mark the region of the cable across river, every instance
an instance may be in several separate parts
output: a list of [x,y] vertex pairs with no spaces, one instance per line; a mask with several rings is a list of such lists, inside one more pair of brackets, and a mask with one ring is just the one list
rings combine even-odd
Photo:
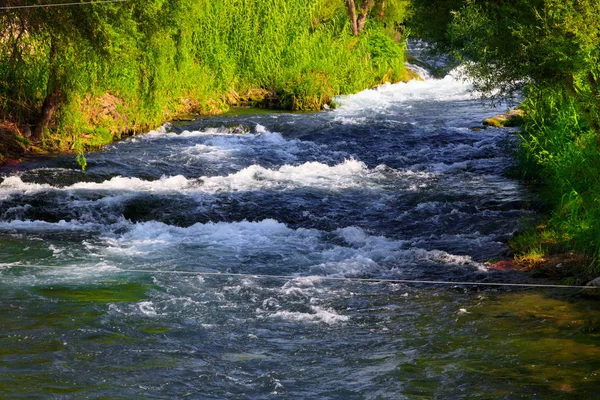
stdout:
[[[263,279],[293,280],[298,279],[311,279],[325,281],[348,282],[377,283],[406,284],[438,285],[455,286],[477,286],[500,287],[537,288],[580,289],[600,289],[600,287],[592,286],[549,284],[514,283],[502,282],[478,282],[456,281],[419,280],[407,279],[385,278],[365,278],[343,277],[308,275],[296,276],[280,275],[258,274],[251,274],[220,272],[214,272],[153,270],[143,269],[116,269],[110,271],[116,273],[128,273],[174,275],[227,277],[240,278]],[[5,266],[2,268],[16,268],[59,269],[62,267],[46,266],[32,266],[17,265],[13,266]]]

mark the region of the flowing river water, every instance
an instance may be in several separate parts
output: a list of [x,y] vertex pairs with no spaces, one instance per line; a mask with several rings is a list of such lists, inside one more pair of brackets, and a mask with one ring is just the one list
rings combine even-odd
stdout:
[[[450,77],[385,86],[340,98],[337,110],[311,114],[253,112],[203,119],[184,125],[169,125],[88,155],[88,170],[81,173],[72,156],[29,160],[16,168],[0,170],[0,396],[8,398],[269,398],[344,399],[591,398],[598,396],[600,364],[598,300],[575,290],[412,285],[384,282],[330,281],[326,277],[375,278],[491,282],[525,280],[521,275],[488,271],[485,261],[504,256],[504,243],[523,221],[535,217],[528,207],[535,199],[516,181],[506,176],[517,139],[510,129],[471,129],[495,111],[484,108],[467,84]],[[205,275],[201,272],[220,272],[243,275]],[[282,275],[288,279],[253,275]]]

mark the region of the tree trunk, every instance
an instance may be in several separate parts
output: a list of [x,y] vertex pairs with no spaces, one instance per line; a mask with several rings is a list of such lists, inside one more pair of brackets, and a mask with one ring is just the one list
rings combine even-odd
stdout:
[[58,88],[54,88],[46,97],[43,103],[39,119],[37,120],[32,133],[32,139],[37,140],[41,140],[43,133],[44,128],[46,128],[51,121],[57,109],[60,104],[61,93]]
[[50,46],[49,69],[47,87],[47,93],[41,108],[39,116],[35,123],[32,135],[32,140],[41,140],[45,129],[51,121],[55,113],[59,106],[62,95],[60,88],[56,63],[56,48],[53,41]]
[[374,5],[375,1],[373,0],[366,0],[362,3],[360,15],[358,16],[357,23],[357,31],[360,32],[363,30],[366,22],[367,16],[369,12]]
[[352,32],[353,36],[357,36],[359,31],[358,29],[357,18],[356,9],[355,5],[354,0],[346,0],[347,7],[352,26]]
[[367,18],[368,13],[373,7],[375,3],[375,0],[364,0],[361,5],[360,12],[357,16],[356,7],[354,0],[346,0],[347,9],[350,19],[352,26],[352,32],[353,36],[357,36],[364,28]]

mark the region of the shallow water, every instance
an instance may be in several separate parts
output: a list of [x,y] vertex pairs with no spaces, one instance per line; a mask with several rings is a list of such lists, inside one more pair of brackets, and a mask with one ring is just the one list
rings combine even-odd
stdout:
[[[326,280],[330,277],[412,279],[487,282],[524,280],[521,275],[489,272],[484,261],[504,256],[504,243],[524,219],[536,217],[527,208],[534,199],[519,183],[505,176],[516,142],[511,130],[473,129],[495,110],[486,109],[469,90],[469,84],[451,77],[386,86],[338,99],[339,109],[315,114],[271,113],[239,113],[159,129],[88,155],[88,171],[80,172],[72,157],[43,158],[22,163],[17,170],[2,170],[0,189],[0,325],[0,392],[4,397],[109,398],[365,398],[369,399],[558,398],[593,398],[599,388],[598,300],[572,290],[499,290],[451,285],[440,287]],[[202,276],[193,272],[228,272],[247,276]],[[290,279],[256,277],[251,275],[279,275]]]

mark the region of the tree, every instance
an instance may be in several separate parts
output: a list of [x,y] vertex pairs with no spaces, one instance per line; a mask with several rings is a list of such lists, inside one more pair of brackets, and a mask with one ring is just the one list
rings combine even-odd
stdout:
[[406,0],[363,0],[358,7],[354,0],[346,0],[346,9],[351,23],[352,35],[356,36],[364,30],[367,20],[369,16],[379,21],[384,27],[390,24],[395,28],[401,25],[404,21],[409,2]]
[[352,35],[357,36],[364,28],[368,13],[373,7],[375,3],[375,0],[363,0],[357,14],[357,9],[354,0],[346,0],[346,3],[349,17],[350,17],[352,29]]
[[[44,130],[53,119],[56,112],[74,91],[93,86],[95,77],[100,73],[99,69],[106,68],[111,57],[111,37],[127,14],[121,5],[102,4],[77,6],[4,10],[0,15],[0,24],[6,27],[0,40],[7,46],[0,50],[0,96],[5,106],[1,114],[12,113],[22,122],[33,125],[32,135],[34,139],[41,139]],[[17,4],[9,0],[4,0],[3,7],[9,7]]]
[[[419,35],[436,42],[442,50],[451,51],[457,59],[465,64],[467,73],[475,79],[476,88],[490,95],[511,95],[529,86],[561,88],[565,95],[573,98],[579,110],[596,134],[597,146],[600,150],[600,5],[597,0],[504,0],[491,2],[482,0],[414,0],[413,26]],[[428,16],[436,19],[431,23]]]

